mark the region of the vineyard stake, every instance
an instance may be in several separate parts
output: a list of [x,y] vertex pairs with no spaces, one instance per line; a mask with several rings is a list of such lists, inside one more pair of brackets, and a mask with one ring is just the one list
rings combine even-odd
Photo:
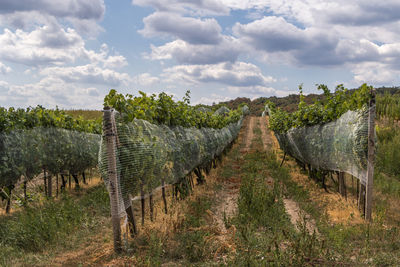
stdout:
[[47,192],[47,179],[46,174],[46,170],[44,167],[43,171],[44,175],[43,177],[44,187],[44,193],[47,198],[48,193]]
[[162,196],[164,204],[164,211],[166,215],[168,213],[167,204],[166,196],[165,191],[165,185],[164,178],[162,178]]
[[144,225],[145,215],[145,196],[143,186],[143,182],[142,180],[140,185],[141,197],[141,216],[142,214],[141,222],[142,226]]
[[132,198],[133,197],[129,194],[130,205],[126,210],[127,215],[128,219],[129,226],[130,232],[131,237],[135,237],[133,236],[137,234],[136,220],[135,222],[134,210]]
[[154,210],[153,195],[151,191],[149,194],[149,201],[150,215],[150,219],[153,223],[154,217]]
[[114,110],[109,108],[110,107],[105,107],[103,117],[103,132],[104,132],[107,145],[107,158],[108,166],[107,164],[108,173],[109,187],[109,191],[111,206],[111,211],[113,228],[114,242],[114,251],[117,253],[121,252],[122,248],[121,233],[121,229],[119,213],[118,188],[117,171],[116,156],[115,152],[116,148],[116,141],[114,129],[115,120],[114,119]]
[[286,152],[284,152],[284,155],[282,161],[280,165],[281,168],[285,160],[286,156]]
[[366,202],[365,215],[365,219],[370,222],[371,221],[372,205],[372,201],[373,179],[374,170],[375,152],[375,122],[374,124],[376,107],[375,104],[375,92],[373,89],[371,92],[371,98],[369,104],[368,127],[368,159],[367,172],[366,193],[366,197],[365,204]]
[[58,197],[59,191],[59,177],[57,173],[56,175],[56,197]]
[[51,173],[47,173],[49,174],[47,178],[47,182],[48,186],[47,184],[48,192],[48,197],[51,198],[52,196],[52,177]]

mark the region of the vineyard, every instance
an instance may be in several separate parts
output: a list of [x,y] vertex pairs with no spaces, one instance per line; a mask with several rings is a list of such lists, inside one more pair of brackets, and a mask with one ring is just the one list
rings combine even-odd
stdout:
[[[189,90],[180,102],[164,93],[150,95],[140,92],[138,96],[111,91],[105,97],[102,119],[95,113],[88,115],[91,119],[81,117],[78,112],[46,109],[40,106],[26,109],[0,109],[0,186],[4,209],[9,215],[0,215],[0,265],[9,266],[12,260],[17,265],[59,266],[63,265],[204,266],[216,265],[243,266],[277,265],[282,266],[370,265],[393,266],[400,264],[400,238],[398,208],[400,204],[400,168],[397,150],[400,146],[400,132],[398,124],[399,99],[397,95],[376,94],[373,88],[364,84],[356,90],[348,90],[339,84],[332,94],[326,85],[317,85],[324,94],[311,104],[306,102],[301,85],[299,102],[293,112],[288,112],[267,100],[263,117],[248,116],[253,107],[247,102],[230,109],[223,105],[209,106],[191,106]],[[86,187],[88,172],[101,177],[101,182]],[[73,177],[76,190],[67,190],[68,177]],[[30,184],[37,186],[31,194],[26,186]],[[13,201],[18,204],[13,212]],[[376,128],[373,122],[376,110]]]
[[99,121],[85,120],[81,118],[74,119],[60,110],[47,110],[39,106],[35,108],[21,109],[0,109],[0,145],[1,149],[0,162],[0,187],[2,188],[1,197],[7,200],[6,212],[10,212],[10,201],[13,189],[17,183],[23,181],[24,189],[24,200],[28,202],[28,195],[26,191],[26,184],[40,174],[43,174],[46,194],[50,197],[52,196],[52,176],[60,176],[62,181],[61,189],[65,188],[66,184],[65,173],[70,174],[74,177],[75,181],[79,186],[77,175],[82,174],[89,169],[97,166],[98,144],[100,137],[101,125]]

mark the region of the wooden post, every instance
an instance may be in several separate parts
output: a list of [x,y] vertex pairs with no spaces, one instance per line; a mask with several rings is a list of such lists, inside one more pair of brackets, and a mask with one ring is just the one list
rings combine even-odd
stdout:
[[44,167],[43,171],[44,175],[43,177],[44,187],[44,193],[47,198],[48,193],[47,192],[47,179],[46,174],[46,170]]
[[164,204],[164,211],[166,215],[168,212],[167,203],[165,191],[165,186],[164,177],[162,180],[162,196]]
[[285,160],[286,156],[286,152],[284,152],[284,155],[282,161],[280,165],[281,168]]
[[342,194],[345,198],[347,202],[347,191],[346,184],[345,173],[343,172],[341,172],[342,180],[341,178],[342,182],[341,180],[342,184],[342,192],[343,192]]
[[142,221],[141,219],[142,226],[144,225],[145,215],[145,196],[143,186],[143,182],[142,180],[140,185],[141,197],[141,207]]
[[114,251],[118,253],[122,251],[121,230],[119,211],[118,190],[117,168],[116,159],[116,141],[114,129],[114,111],[108,107],[105,107],[103,112],[103,132],[106,139],[107,163],[109,186],[109,192],[111,207],[112,223],[113,227],[114,243]]
[[359,185],[360,183],[358,178],[356,181],[356,200],[358,208],[359,206],[359,198],[358,200],[359,192]]
[[130,204],[131,204],[126,210],[127,215],[128,219],[129,226],[130,232],[131,237],[132,237],[137,234],[136,220],[135,220],[133,204],[132,200],[132,196],[130,195],[129,194]]
[[344,195],[345,197],[345,185],[344,176],[344,172],[339,172],[338,175],[338,180],[339,192],[343,198]]
[[48,186],[47,184],[48,191],[47,189],[48,193],[48,197],[50,197],[51,199],[52,195],[52,176],[49,172],[49,176],[47,178]]
[[[352,185],[353,195],[354,193],[354,178],[355,177],[351,176],[352,180]],[[354,204],[354,199],[353,202]]]
[[365,216],[365,205],[366,207],[365,198],[366,200],[365,194],[366,190],[366,186],[361,183],[360,184],[360,188],[358,200],[359,200],[359,207],[358,205],[360,212],[361,210],[362,215]]
[[59,177],[57,173],[56,175],[56,197],[58,197],[59,193]]
[[153,223],[154,217],[154,210],[153,195],[151,191],[149,194],[149,201],[150,215],[150,219]]
[[8,197],[6,207],[6,214],[9,214],[11,209],[11,204],[12,194],[13,186],[7,186],[8,192],[9,190],[8,194]]
[[372,217],[372,201],[373,179],[374,170],[375,152],[375,122],[374,124],[376,107],[375,104],[375,92],[373,89],[371,92],[371,99],[369,103],[368,127],[368,161],[367,170],[366,193],[366,197],[365,204],[366,202],[365,213],[365,219],[370,222]]
[[[23,183],[24,198],[25,202],[27,201],[27,180],[25,180]],[[24,178],[26,179],[28,178]]]

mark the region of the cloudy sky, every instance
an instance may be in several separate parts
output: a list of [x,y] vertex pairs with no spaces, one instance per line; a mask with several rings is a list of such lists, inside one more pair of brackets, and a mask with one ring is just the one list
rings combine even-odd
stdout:
[[105,94],[112,88],[124,93],[137,94],[138,89],[152,94],[163,91],[181,98],[186,90],[191,89],[192,102],[209,104],[242,96],[253,98],[261,96],[283,96],[297,91],[297,86],[303,82],[306,93],[315,92],[315,84],[322,83],[332,87],[340,83],[352,88],[365,82],[377,86],[400,85],[400,0],[301,0],[130,0],[0,0],[0,106],[28,107],[40,104],[46,107],[100,109]]

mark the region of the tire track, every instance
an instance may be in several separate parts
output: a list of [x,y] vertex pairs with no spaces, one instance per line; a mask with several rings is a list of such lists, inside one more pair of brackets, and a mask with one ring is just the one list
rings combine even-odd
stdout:
[[[291,222],[294,226],[297,231],[300,232],[299,226],[305,223],[306,229],[311,236],[314,232],[319,235],[318,229],[317,229],[315,221],[311,218],[312,217],[300,208],[297,202],[289,198],[283,199],[285,209],[290,218]],[[268,153],[272,153],[272,147],[274,142],[271,133],[267,128],[268,121],[269,117],[268,116],[264,117],[259,117],[262,136],[264,150]]]

